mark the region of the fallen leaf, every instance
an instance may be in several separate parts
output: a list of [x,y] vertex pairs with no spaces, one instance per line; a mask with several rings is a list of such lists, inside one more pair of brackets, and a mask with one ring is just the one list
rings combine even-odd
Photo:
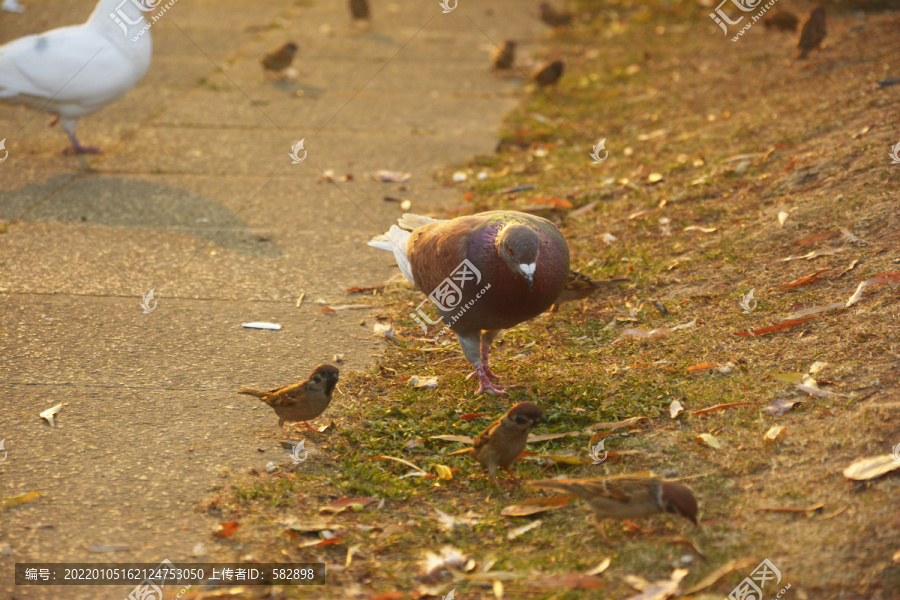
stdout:
[[466,421],[470,421],[487,416],[483,413],[469,413],[458,416],[459,420]]
[[392,326],[392,323],[374,323],[374,335],[387,339],[393,338],[395,333]]
[[431,436],[430,439],[436,439],[453,442],[457,442],[465,444],[470,445],[474,444],[474,439],[467,436],[457,435],[440,435],[436,436]]
[[773,443],[777,442],[787,434],[785,427],[786,426],[778,425],[772,427],[765,433],[764,438],[764,443]]
[[732,560],[716,568],[692,587],[682,592],[683,596],[689,596],[697,593],[711,586],[730,573],[756,564],[757,560],[746,560]]
[[882,455],[879,456],[861,459],[854,462],[843,471],[843,475],[849,479],[861,481],[864,481],[873,479],[900,468],[900,460],[896,460],[892,455]]
[[815,307],[799,311],[783,318],[785,321],[797,319],[820,313],[838,309],[842,309],[846,307],[844,302],[839,302],[828,305]]
[[844,251],[845,248],[829,248],[812,251],[802,256],[791,256],[774,261],[777,262],[787,262],[804,259],[809,260],[822,256],[832,255]]
[[594,589],[603,587],[605,583],[603,579],[593,576],[585,575],[578,573],[568,573],[537,578],[530,581],[531,585],[539,589]]
[[808,375],[803,375],[802,382],[797,384],[796,387],[800,390],[814,396],[829,398],[835,398],[846,397],[846,395],[819,389],[817,382],[813,378]]
[[573,205],[570,201],[553,197],[545,198],[538,198],[532,199],[532,202],[542,204],[549,204],[555,207],[560,208],[573,208]]
[[823,361],[816,361],[811,364],[808,372],[812,375],[816,374],[830,364]]
[[438,464],[434,465],[438,478],[444,480],[452,480],[452,472],[450,468],[444,465]]
[[692,412],[693,416],[704,414],[715,411],[727,408],[738,406],[751,405],[758,404],[758,402],[737,402],[735,403],[730,403],[718,405],[704,409]]
[[539,455],[538,458],[553,461],[559,463],[571,465],[580,465],[593,464],[592,459],[578,456],[558,455]]
[[391,457],[387,456],[383,456],[379,455],[369,459],[369,461],[380,460],[389,460],[396,461],[411,467],[417,471],[422,473],[426,472],[414,464],[410,462],[400,458]]
[[599,201],[594,201],[584,206],[572,211],[568,215],[568,217],[573,218],[579,217],[590,212],[598,205]]
[[345,291],[345,295],[357,294],[361,293],[376,292],[383,291],[385,287],[384,285],[380,285],[376,286],[358,287],[353,287],[349,288]]
[[804,402],[800,400],[795,400],[777,399],[765,408],[765,412],[770,415],[777,416],[781,416],[795,407],[795,406]]
[[407,182],[411,179],[411,174],[402,172],[386,170],[379,170],[373,174],[373,180],[381,182],[397,182],[402,183]]
[[63,404],[61,403],[57,405],[47,409],[41,412],[39,416],[47,421],[51,427],[56,427],[54,414],[55,415],[61,411]]
[[424,443],[424,438],[414,439],[409,441],[404,444],[404,448],[410,450],[419,446]]
[[717,231],[717,228],[713,227],[704,227],[693,225],[684,228],[683,232],[693,231],[697,231],[705,233],[712,233]]
[[513,540],[517,538],[527,532],[541,525],[542,521],[538,519],[532,522],[514,529],[510,531],[507,535],[507,540]]
[[686,368],[686,372],[692,372],[718,368],[717,364],[709,362],[703,362],[691,366]]
[[8,508],[30,502],[44,495],[40,492],[36,491],[32,491],[17,496],[5,498],[3,500],[4,505]]
[[780,211],[777,216],[779,224],[783,227],[784,224],[789,217],[789,213],[784,211]]
[[696,439],[699,443],[704,444],[712,448],[718,449],[724,447],[722,443],[714,436],[708,433],[704,433],[698,435]]
[[557,496],[540,497],[527,500],[520,503],[504,507],[501,512],[502,516],[518,517],[522,516],[526,516],[560,508],[567,506],[572,501],[571,497],[564,495],[555,495]]
[[360,512],[368,505],[378,500],[378,497],[345,497],[333,501],[327,505],[319,509],[319,512],[325,512],[331,514],[339,514],[349,509],[355,512]]
[[321,308],[321,312],[326,314],[335,313],[336,311],[328,306],[324,306]]
[[893,554],[892,559],[893,562],[900,564],[900,550],[899,550]]
[[438,377],[427,377],[411,376],[408,383],[415,389],[436,389],[438,386]]
[[825,506],[825,502],[821,501],[812,505],[804,507],[758,507],[757,510],[765,512],[784,513],[800,513],[804,514],[810,512],[820,511]]
[[788,372],[784,373],[777,373],[770,376],[774,380],[786,383],[794,384],[799,383],[803,380],[804,373],[796,372]]
[[611,431],[637,425],[642,422],[648,421],[648,417],[633,417],[617,422],[603,422],[594,424],[587,427],[583,430],[586,432],[601,430],[609,430]]
[[577,436],[581,434],[581,432],[572,431],[574,432],[553,433],[543,434],[529,434],[527,439],[528,443],[547,441],[572,436]]
[[236,521],[229,521],[227,522],[221,522],[217,524],[213,534],[214,537],[221,538],[229,538],[236,530],[240,528],[241,524]]
[[611,563],[611,557],[606,557],[594,568],[585,573],[585,575],[594,576],[599,575],[607,569]]
[[683,405],[677,400],[673,400],[669,407],[670,417],[673,419],[677,418],[684,410]]
[[669,579],[650,583],[640,577],[632,575],[626,575],[624,579],[630,585],[643,593],[631,597],[629,600],[665,600],[679,593],[680,582],[686,577],[689,572],[687,569],[676,569],[672,573]]
[[769,326],[761,329],[748,331],[734,332],[734,335],[745,337],[763,335],[795,326],[807,321],[812,317],[804,317],[806,318],[792,319],[783,321],[775,325]]
[[789,289],[812,283],[821,278],[823,274],[827,273],[832,270],[828,268],[824,268],[816,272],[780,286],[780,289]]
[[103,553],[136,550],[141,548],[140,546],[132,545],[95,545],[87,548],[88,551],[95,553]]
[[472,527],[480,522],[480,519],[476,516],[471,511],[465,515],[460,517],[454,517],[434,507],[434,510],[443,529],[451,531],[460,526]]
[[[323,312],[334,312],[348,310],[362,310],[374,308],[374,305],[360,304],[349,304],[345,305],[327,306],[323,307]],[[331,309],[328,311],[324,311],[325,308]]]

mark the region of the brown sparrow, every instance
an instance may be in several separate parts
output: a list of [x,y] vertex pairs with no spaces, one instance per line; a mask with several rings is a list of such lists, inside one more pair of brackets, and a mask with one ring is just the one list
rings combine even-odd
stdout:
[[784,10],[780,10],[780,11],[768,17],[764,18],[764,25],[766,29],[774,28],[778,30],[793,32],[797,30],[799,23],[798,17],[791,12]]
[[567,302],[587,298],[600,288],[608,285],[626,283],[631,283],[630,279],[617,279],[600,281],[596,281],[578,272],[572,270],[569,274],[569,278],[565,288],[556,301],[551,309],[551,313],[557,312],[562,305]]
[[544,23],[552,27],[564,27],[570,24],[573,18],[571,13],[564,11],[559,11],[554,8],[548,3],[545,2],[540,5],[541,19]]
[[534,487],[557,490],[580,498],[587,502],[594,514],[595,521],[605,540],[608,540],[602,524],[603,519],[630,519],[650,516],[655,514],[674,513],[685,517],[697,524],[698,503],[690,489],[678,482],[643,476],[625,476],[589,479],[565,479],[530,481],[525,484]]
[[538,405],[528,401],[517,403],[500,419],[489,425],[474,441],[473,447],[451,453],[451,455],[471,454],[488,472],[489,477],[498,488],[500,487],[496,477],[498,467],[508,471],[515,481],[515,477],[509,470],[511,465],[525,448],[529,431],[535,425],[548,422],[543,411]]
[[274,51],[265,55],[260,61],[266,73],[280,73],[290,66],[296,53],[298,48],[296,44],[292,42],[288,42],[283,45]]
[[533,70],[531,74],[531,79],[541,87],[556,84],[562,76],[564,69],[564,64],[562,60],[555,60],[555,61],[544,63]]
[[516,41],[507,40],[493,50],[491,56],[492,67],[497,70],[504,70],[512,68],[515,58]]
[[797,59],[803,59],[807,57],[809,51],[820,48],[821,44],[825,38],[827,34],[825,9],[820,6],[813,9],[806,21],[803,25],[797,47],[798,49]]
[[370,10],[368,0],[350,0],[349,4],[352,17],[357,20],[370,20]]
[[279,418],[279,427],[283,428],[285,422],[304,422],[307,428],[312,430],[307,421],[312,420],[324,412],[331,402],[333,391],[338,381],[339,369],[329,364],[319,364],[309,378],[299,383],[265,392],[250,388],[244,388],[237,390],[238,394],[250,395],[260,399],[271,407]]

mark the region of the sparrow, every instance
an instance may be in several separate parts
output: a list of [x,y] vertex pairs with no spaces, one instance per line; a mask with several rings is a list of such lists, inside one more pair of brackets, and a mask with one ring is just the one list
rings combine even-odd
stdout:
[[603,535],[604,540],[609,541],[602,525],[603,519],[629,519],[645,517],[665,513],[672,513],[680,515],[699,525],[697,517],[698,503],[690,489],[680,483],[647,476],[626,476],[586,479],[561,479],[532,481],[525,484],[539,488],[556,490],[578,497],[587,502],[594,514],[596,524]]
[[531,79],[541,87],[556,84],[562,76],[564,68],[564,64],[562,60],[555,60],[555,61],[544,63],[533,70],[531,74]]
[[271,407],[279,418],[279,426],[284,431],[284,422],[303,422],[309,430],[313,430],[308,421],[314,419],[325,411],[331,402],[333,391],[338,381],[339,375],[339,369],[329,364],[319,364],[309,378],[299,383],[275,389],[265,392],[250,388],[244,388],[237,390],[238,394],[250,395],[260,399]]
[[540,5],[541,19],[544,23],[552,27],[564,27],[570,24],[572,20],[572,14],[566,11],[558,11],[549,4],[545,2]]
[[370,10],[368,0],[350,0],[349,4],[352,17],[357,20],[370,20]]
[[538,405],[528,401],[517,403],[501,418],[492,423],[475,439],[472,447],[457,451],[449,454],[454,455],[471,454],[488,472],[489,477],[496,486],[500,487],[495,473],[501,468],[509,472],[513,479],[517,479],[508,469],[525,448],[529,431],[535,425],[548,422],[543,411]]
[[491,56],[492,67],[497,70],[504,70],[509,69],[513,66],[515,58],[516,41],[507,40],[493,50]]
[[821,44],[825,38],[827,34],[825,9],[820,6],[813,9],[802,27],[800,37],[797,45],[798,51],[797,59],[802,59],[807,58],[809,51],[820,48]]
[[799,22],[798,17],[791,12],[784,10],[780,10],[780,11],[764,19],[764,25],[766,29],[774,28],[777,30],[796,32]]
[[275,50],[265,55],[260,61],[266,73],[280,73],[290,66],[299,47],[293,42],[288,42]]
[[596,281],[576,271],[570,271],[568,281],[565,288],[556,301],[551,309],[550,313],[556,313],[564,303],[576,300],[587,298],[600,288],[613,284],[631,283],[631,279],[617,279],[600,281]]

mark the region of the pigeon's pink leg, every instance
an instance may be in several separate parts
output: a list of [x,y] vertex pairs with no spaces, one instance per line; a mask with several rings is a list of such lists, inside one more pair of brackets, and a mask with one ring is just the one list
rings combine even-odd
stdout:
[[491,330],[489,331],[484,331],[481,337],[480,354],[485,375],[492,380],[498,380],[501,378],[492,372],[489,366],[489,358],[490,348],[494,340],[501,332],[501,330]]
[[480,364],[475,366],[475,372],[466,379],[470,379],[473,376],[477,376],[480,383],[479,389],[475,392],[476,396],[485,393],[493,395],[507,395],[507,392],[503,388],[492,383],[485,372],[484,366]]
[[75,135],[74,130],[75,122],[68,120],[62,120],[61,124],[72,142],[72,146],[63,150],[63,154],[102,154],[102,150],[98,147],[82,146],[78,141]]
[[480,383],[476,395],[487,393],[494,395],[505,395],[503,388],[492,383],[488,374],[493,375],[487,367],[482,358],[486,355],[486,347],[483,342],[487,338],[487,348],[499,332],[478,332],[468,332],[461,334],[457,331],[457,336],[466,358],[473,366],[475,371],[468,376],[467,380],[477,377]]

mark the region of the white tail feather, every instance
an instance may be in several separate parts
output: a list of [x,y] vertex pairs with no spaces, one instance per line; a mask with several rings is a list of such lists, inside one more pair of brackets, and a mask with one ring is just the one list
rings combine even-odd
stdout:
[[436,222],[439,220],[406,212],[398,221],[400,228],[411,231],[430,223]]
[[414,285],[415,285],[411,267],[406,255],[407,242],[411,232],[402,229],[396,225],[392,225],[389,231],[385,234],[377,236],[368,242],[368,246],[388,251],[393,253],[398,266],[405,277]]

